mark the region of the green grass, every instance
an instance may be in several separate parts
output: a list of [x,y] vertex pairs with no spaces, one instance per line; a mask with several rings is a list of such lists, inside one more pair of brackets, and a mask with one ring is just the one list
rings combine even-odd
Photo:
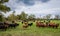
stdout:
[[[20,22],[16,22],[20,24],[19,25],[16,29],[12,28],[13,29],[7,29],[7,31],[0,31],[0,36],[60,36],[60,27],[59,25],[58,29],[52,28],[41,28],[43,27],[40,28],[36,27],[35,22],[32,23],[34,23],[33,26],[29,27],[28,28],[24,30],[22,27],[22,23]],[[59,23],[60,25],[60,20],[54,20],[53,22]]]

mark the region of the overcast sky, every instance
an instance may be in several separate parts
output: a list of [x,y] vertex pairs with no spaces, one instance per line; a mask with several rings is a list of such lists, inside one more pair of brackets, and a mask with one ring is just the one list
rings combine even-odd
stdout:
[[[19,14],[23,11],[25,11],[25,13],[30,14],[34,14],[38,16],[41,15],[47,14],[51,14],[55,15],[56,14],[60,14],[60,0],[9,0],[9,2],[5,4],[11,8],[11,12],[10,10],[9,15],[12,11],[16,11],[16,14]],[[5,14],[8,15],[8,14],[9,13]]]

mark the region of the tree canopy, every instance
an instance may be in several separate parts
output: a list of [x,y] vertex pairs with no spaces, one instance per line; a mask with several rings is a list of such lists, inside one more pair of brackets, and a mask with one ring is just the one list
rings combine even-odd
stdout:
[[4,12],[5,13],[8,11],[12,10],[11,9],[5,5],[3,4],[5,3],[9,1],[10,0],[0,0],[0,11]]

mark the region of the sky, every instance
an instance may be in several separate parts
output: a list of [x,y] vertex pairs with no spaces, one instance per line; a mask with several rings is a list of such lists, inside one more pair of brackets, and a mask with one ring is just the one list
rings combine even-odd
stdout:
[[17,11],[15,13],[16,15],[21,13],[23,11],[28,14],[33,14],[37,16],[38,17],[41,15],[48,15],[46,14],[58,15],[59,14],[60,16],[60,0],[9,0],[9,2],[5,3],[7,6],[11,8],[11,11],[10,12],[5,14],[5,15],[9,15],[10,14],[14,11]]

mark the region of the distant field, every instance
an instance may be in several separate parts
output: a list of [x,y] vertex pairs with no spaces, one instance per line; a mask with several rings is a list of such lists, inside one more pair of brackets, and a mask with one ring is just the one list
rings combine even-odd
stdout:
[[[33,26],[29,27],[25,30],[22,28],[22,23],[20,22],[16,22],[20,24],[19,25],[16,29],[12,28],[13,29],[7,29],[7,31],[0,31],[0,36],[60,36],[60,25],[59,26],[58,29],[52,28],[41,28],[43,27],[40,28],[36,27],[35,22],[32,23],[34,23]],[[60,20],[52,20],[53,22],[58,23],[60,24],[60,22]]]

